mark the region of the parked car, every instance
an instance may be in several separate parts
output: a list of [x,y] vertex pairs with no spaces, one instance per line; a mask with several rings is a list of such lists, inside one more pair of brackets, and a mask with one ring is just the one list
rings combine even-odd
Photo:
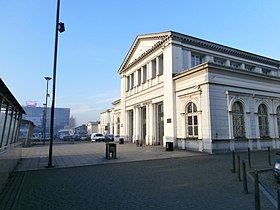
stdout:
[[81,140],[84,141],[90,141],[91,139],[91,135],[90,134],[86,134],[86,135],[81,136]]
[[114,141],[114,135],[110,134],[106,134],[105,137],[105,141]]
[[280,181],[280,159],[278,159],[275,164],[273,170],[273,174],[276,180],[279,181]]
[[91,141],[94,142],[101,141],[105,141],[105,138],[103,134],[99,133],[93,133],[91,136]]
[[70,141],[71,139],[71,135],[64,135],[62,138],[63,141]]
[[62,139],[64,141],[80,141],[81,140],[81,136],[76,134],[74,135],[64,135]]

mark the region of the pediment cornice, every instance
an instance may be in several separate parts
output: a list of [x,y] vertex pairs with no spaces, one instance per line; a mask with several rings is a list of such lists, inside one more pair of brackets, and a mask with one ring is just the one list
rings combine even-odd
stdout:
[[[137,36],[133,44],[125,58],[118,72],[119,72],[119,74],[126,70],[128,68],[134,65],[141,60],[159,48],[163,46],[164,43],[168,41],[171,37],[171,32],[162,32],[164,33],[149,34],[145,35],[141,35]],[[160,40],[155,43],[155,44],[138,56],[135,60],[131,61],[131,59],[133,55],[139,46],[141,42],[147,40]]]
[[[167,32],[157,33],[140,35],[136,37],[120,68],[118,72],[120,74],[140,61],[161,47],[163,47],[167,42],[172,41],[176,41],[180,43],[192,46],[194,46],[225,54],[226,55],[236,56],[242,58],[258,62],[265,64],[274,66],[280,68],[280,61],[248,52],[237,49],[212,42],[201,39],[176,32],[170,31]],[[132,60],[132,57],[136,51],[139,47],[140,43],[146,40],[158,40],[157,42],[148,49],[147,49]]]
[[175,40],[181,42],[181,43],[199,47],[210,50],[230,55],[235,56],[242,57],[242,58],[251,60],[274,66],[280,67],[280,61],[252,53],[237,49],[223,45],[216,43],[208,41],[198,38],[190,36],[175,32],[172,32],[171,37],[172,40]]

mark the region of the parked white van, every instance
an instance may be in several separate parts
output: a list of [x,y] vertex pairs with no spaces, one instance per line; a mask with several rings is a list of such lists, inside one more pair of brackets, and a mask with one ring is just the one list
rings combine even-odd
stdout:
[[92,133],[91,137],[91,141],[93,142],[100,141],[105,141],[105,138],[103,134],[99,133]]

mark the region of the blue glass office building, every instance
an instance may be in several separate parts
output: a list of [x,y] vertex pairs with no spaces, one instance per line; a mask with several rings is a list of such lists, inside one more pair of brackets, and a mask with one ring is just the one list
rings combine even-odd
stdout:
[[[27,106],[23,106],[23,108],[27,114],[23,117],[23,119],[31,121],[35,124],[34,133],[34,137],[37,138],[41,138],[43,133],[44,119],[44,113],[45,107]],[[54,133],[55,137],[57,135],[59,130],[66,128],[69,128],[70,110],[70,108],[55,108],[54,119]],[[50,133],[50,120],[51,108],[47,108],[46,123],[46,127],[45,132],[46,138],[48,138]]]

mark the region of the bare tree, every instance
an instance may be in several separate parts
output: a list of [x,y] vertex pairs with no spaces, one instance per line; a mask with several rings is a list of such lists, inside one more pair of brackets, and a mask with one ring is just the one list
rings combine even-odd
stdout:
[[76,118],[72,115],[69,120],[69,127],[72,128],[76,126]]

